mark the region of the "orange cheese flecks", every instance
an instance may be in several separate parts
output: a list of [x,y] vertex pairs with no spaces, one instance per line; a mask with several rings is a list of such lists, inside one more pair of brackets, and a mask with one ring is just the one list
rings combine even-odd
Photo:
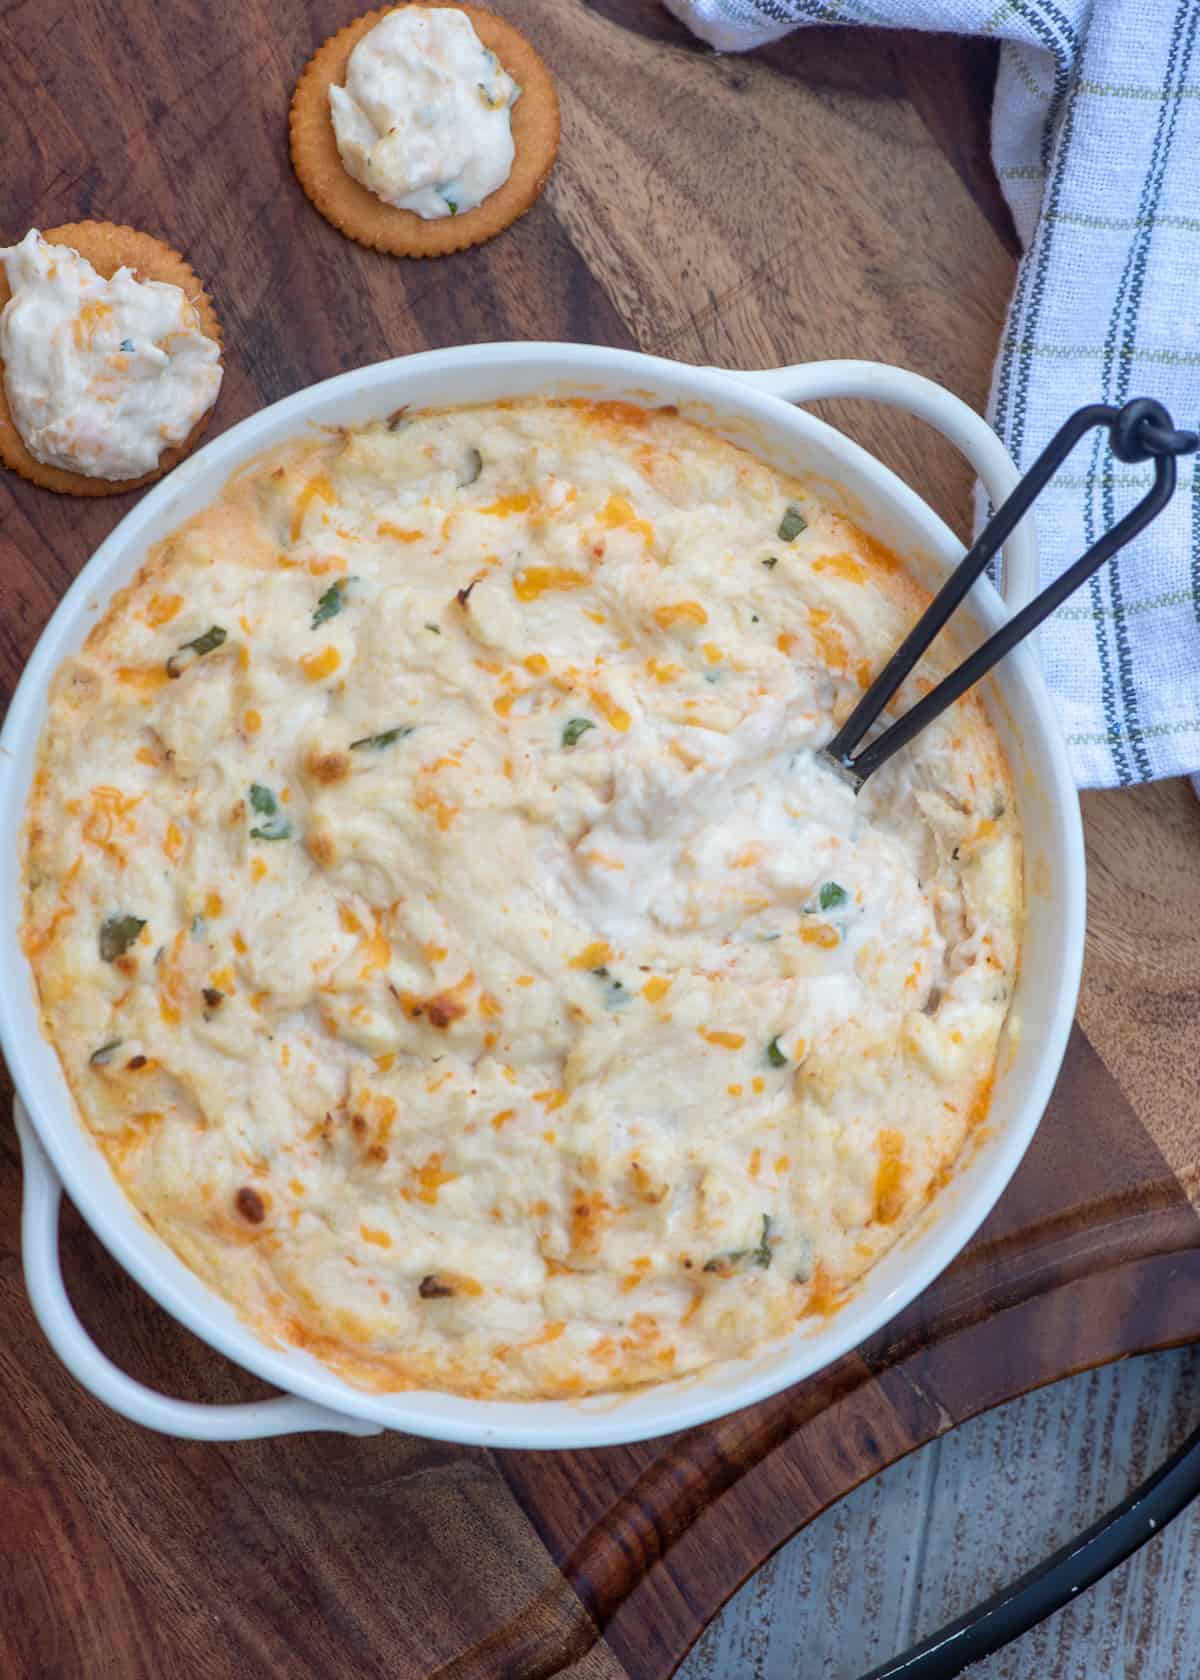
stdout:
[[583,948],[571,961],[570,967],[581,970],[591,970],[606,965],[611,959],[611,949],[607,941],[594,941]]
[[341,664],[341,656],[337,648],[331,644],[321,649],[302,656],[299,662],[308,680],[314,682],[320,681],[337,671]]
[[830,555],[822,556],[813,561],[812,568],[814,572],[821,573],[826,572],[852,583],[861,584],[866,580],[866,570],[862,564],[847,552],[840,552]]
[[873,1199],[873,1218],[880,1224],[892,1224],[904,1210],[904,1185],[909,1170],[903,1160],[904,1138],[903,1132],[885,1127],[878,1133],[877,1144],[879,1158],[875,1177]]
[[318,474],[308,480],[298,496],[291,526],[291,541],[296,541],[299,537],[308,508],[316,498],[328,504],[333,504],[337,498],[329,480],[324,474]]
[[377,922],[375,928],[364,942],[363,947],[364,962],[360,975],[360,979],[367,980],[387,966],[391,959],[391,945]]
[[701,1028],[698,1035],[708,1043],[727,1050],[735,1050],[741,1048],[745,1043],[745,1037],[741,1034],[720,1030],[712,1030]]
[[540,565],[520,568],[513,576],[513,590],[520,600],[527,602],[535,600],[548,591],[561,591],[578,589],[587,585],[590,580],[587,574],[570,568]]
[[667,629],[678,623],[687,623],[700,628],[708,623],[708,615],[704,607],[696,600],[684,600],[679,602],[664,605],[655,609],[653,615],[656,622],[661,628]]
[[809,627],[819,656],[828,669],[839,673],[845,671],[848,660],[847,650],[839,632],[829,621],[831,616],[827,610],[809,607],[808,612]]
[[133,835],[134,827],[130,814],[141,801],[142,796],[127,795],[114,786],[102,784],[91,788],[89,797],[91,807],[81,829],[84,839],[106,852],[119,866],[123,866],[125,859],[124,851],[116,842],[116,834]]
[[628,731],[632,721],[629,713],[612,699],[605,691],[593,687],[588,690],[589,698],[612,728],[622,733]]
[[599,513],[597,522],[605,529],[625,528],[641,536],[648,546],[654,542],[654,528],[647,520],[639,518],[626,496],[613,492],[609,497],[605,506]]
[[164,664],[147,667],[135,667],[121,666],[116,669],[116,680],[125,686],[133,688],[145,698],[151,696],[169,680]]
[[144,609],[143,617],[146,623],[153,628],[161,627],[177,615],[183,605],[183,596],[176,594],[164,595],[153,594]]
[[439,830],[444,832],[448,831],[459,812],[459,808],[442,800],[429,787],[419,787],[413,795],[413,803],[418,810],[430,810],[434,813]]
[[530,493],[516,492],[502,497],[490,504],[479,509],[480,513],[500,518],[529,511],[534,503],[534,498]]
[[415,1173],[418,1185],[418,1199],[428,1204],[436,1204],[441,1187],[455,1179],[458,1175],[444,1170],[443,1158],[440,1152],[433,1152]]

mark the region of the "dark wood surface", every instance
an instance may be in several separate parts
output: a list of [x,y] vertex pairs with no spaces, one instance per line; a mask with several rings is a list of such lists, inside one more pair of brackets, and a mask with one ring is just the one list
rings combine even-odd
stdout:
[[[900,1319],[821,1376],[732,1419],[663,1442],[593,1453],[496,1455],[407,1439],[311,1437],[227,1447],[175,1443],[123,1423],[77,1388],[42,1341],[25,1300],[17,1251],[21,1171],[12,1130],[0,1127],[0,1675],[17,1680],[112,1677],[534,1677],[661,1680],[724,1599],[775,1546],[866,1476],[969,1415],[1076,1368],[1200,1335],[1196,1033],[1200,993],[1200,811],[1179,784],[1084,800],[1091,869],[1090,951],[1078,1023],[1059,1090],[1028,1158],[987,1225],[958,1262]],[[9,1],[0,15],[0,239],[87,215],[127,222],[176,243],[205,279],[225,325],[228,371],[212,430],[308,382],[386,355],[462,341],[547,336],[628,345],[688,361],[753,366],[846,354],[912,365],[980,406],[1013,272],[1013,231],[986,160],[992,49],[938,38],[812,29],[747,60],[703,51],[651,0],[506,0],[502,8],[540,47],[561,87],[562,158],[542,203],[490,246],[430,264],[396,262],[345,242],[309,206],[289,173],[285,139],[289,89],[312,47],[354,14],[341,0]],[[0,685],[7,694],[64,586],[129,504],[62,500],[0,478]],[[99,1342],[133,1375],[193,1399],[249,1398],[263,1390],[172,1323],[127,1280],[69,1211],[62,1240],[70,1290]],[[925,428],[855,404],[829,404],[828,414],[899,470],[962,532],[970,516],[967,471]]]

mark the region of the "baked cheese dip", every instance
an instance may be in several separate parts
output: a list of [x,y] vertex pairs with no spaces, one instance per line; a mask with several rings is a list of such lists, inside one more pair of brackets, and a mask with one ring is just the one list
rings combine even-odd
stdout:
[[[323,432],[248,464],[213,505],[161,544],[56,679],[28,818],[25,947],[36,973],[43,1017],[88,1127],[133,1203],[165,1241],[269,1340],[308,1349],[354,1384],[382,1391],[422,1385],[476,1396],[563,1397],[663,1380],[748,1351],[836,1301],[923,1211],[984,1114],[1019,956],[1021,845],[1002,748],[977,700],[963,700],[871,779],[858,796],[816,757],[925,602],[894,556],[824,504],[816,492],[670,411],[563,399],[396,415],[360,430]],[[899,698],[906,707],[942,670],[927,659]]]

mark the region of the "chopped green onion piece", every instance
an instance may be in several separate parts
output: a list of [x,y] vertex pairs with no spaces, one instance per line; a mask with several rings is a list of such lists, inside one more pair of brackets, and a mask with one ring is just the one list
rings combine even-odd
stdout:
[[443,197],[451,216],[457,215],[458,211],[458,205],[456,201],[443,194]]
[[827,911],[838,908],[848,901],[848,893],[839,883],[830,881],[821,885],[818,897],[819,908],[823,911]]
[[703,1271],[723,1277],[732,1276],[746,1262],[763,1269],[769,1268],[772,1262],[772,1247],[771,1240],[773,1221],[770,1216],[763,1214],[762,1218],[761,1235],[757,1246],[753,1249],[741,1249],[714,1256],[704,1264]]
[[807,528],[807,521],[801,510],[794,505],[789,505],[779,525],[777,534],[782,541],[791,542]]
[[439,626],[431,622],[427,622],[424,627],[429,631],[436,635],[441,635],[441,630]]
[[269,788],[257,783],[251,786],[249,793],[251,807],[256,813],[267,818],[267,822],[250,828],[251,838],[267,841],[277,841],[289,838],[292,833],[291,823],[286,816],[279,812],[276,796]]
[[119,347],[120,351],[124,353],[132,353],[135,347],[133,339],[127,338],[121,341]]
[[101,1046],[94,1051],[89,1058],[89,1065],[93,1067],[104,1067],[111,1061],[113,1053],[124,1041],[120,1038],[114,1038]]
[[193,649],[198,656],[202,656],[220,647],[226,641],[227,633],[224,628],[214,625],[206,632],[189,643],[184,645]]
[[777,1068],[785,1066],[789,1059],[779,1046],[778,1034],[768,1044],[766,1050],[766,1059],[771,1066]]
[[311,626],[314,630],[340,613],[345,605],[343,590],[352,579],[347,578],[336,581],[329,586],[320,597],[312,616]]
[[367,749],[383,749],[408,736],[413,732],[415,726],[398,726],[378,734],[360,738],[350,743],[350,750]]
[[99,932],[99,953],[102,960],[111,963],[126,953],[139,936],[146,924],[144,919],[131,915],[115,915],[107,918],[101,925]]
[[778,564],[778,556],[770,556],[763,559],[761,563],[766,569],[771,570]]
[[573,718],[564,727],[562,737],[562,743],[565,748],[574,748],[585,732],[596,727],[595,723],[591,720],[586,718]]
[[[201,657],[219,648],[228,639],[225,628],[215,625],[198,637],[182,645],[166,662],[166,669],[169,677],[177,679],[196,657]],[[182,658],[186,654],[192,654],[192,658]]]

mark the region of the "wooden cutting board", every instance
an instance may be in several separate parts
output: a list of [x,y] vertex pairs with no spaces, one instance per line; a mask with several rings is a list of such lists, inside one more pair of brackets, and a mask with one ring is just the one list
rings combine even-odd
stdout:
[[[865,1476],[976,1411],[1085,1365],[1200,1335],[1200,1156],[1195,1024],[1200,1006],[1200,806],[1178,784],[1084,799],[1092,886],[1088,962],[1077,1026],[1056,1096],[1026,1163],[974,1244],[912,1310],[822,1376],[726,1422],[637,1448],[546,1456],[489,1454],[402,1438],[311,1437],[228,1447],[175,1443],[123,1423],[80,1391],[45,1346],[26,1305],[17,1255],[20,1170],[12,1131],[0,1124],[0,1672],[12,1680],[197,1676],[665,1678],[718,1605],[771,1550]],[[208,283],[225,324],[228,370],[213,429],[311,381],[388,355],[465,341],[530,337],[604,341],[698,362],[750,367],[847,354],[908,364],[981,405],[1014,265],[1012,232],[985,159],[991,49],[913,37],[814,30],[747,60],[700,51],[651,0],[502,0],[556,72],[564,102],[562,157],[542,204],[487,248],[430,264],[395,262],[346,243],[309,208],[287,166],[284,117],[293,80],[314,45],[353,14],[353,0],[133,0],[78,8],[66,0],[11,0],[0,17],[0,237],[87,216],[126,221],[177,243]],[[7,694],[63,588],[130,503],[63,500],[0,476],[0,675]],[[263,1391],[167,1319],[118,1270],[70,1212],[62,1240],[71,1292],[102,1346],[135,1376],[192,1399],[231,1400]],[[940,439],[893,413],[838,403],[829,416],[894,466],[962,532],[969,516],[969,475]]]

